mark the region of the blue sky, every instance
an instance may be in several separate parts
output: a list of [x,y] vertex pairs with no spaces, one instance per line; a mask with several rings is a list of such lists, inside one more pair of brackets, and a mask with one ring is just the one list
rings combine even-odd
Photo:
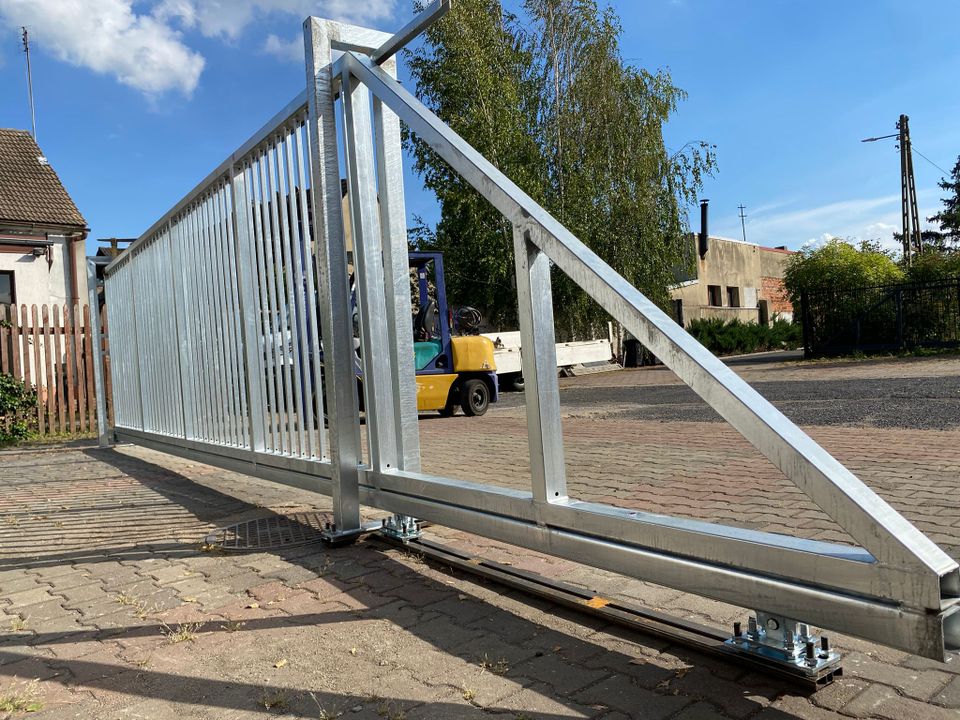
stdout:
[[[899,160],[892,141],[862,144],[860,138],[891,133],[900,112],[910,115],[915,148],[942,167],[950,170],[960,151],[960,93],[956,92],[960,53],[954,34],[960,25],[960,3],[950,0],[904,3],[881,0],[752,0],[653,0],[612,3],[623,19],[623,56],[647,68],[667,67],[690,96],[665,130],[669,147],[678,148],[691,139],[716,143],[719,168],[702,193],[712,201],[711,234],[740,238],[737,204],[746,204],[748,241],[794,248],[827,235],[886,240],[899,225]],[[411,3],[401,0],[0,0],[0,127],[30,127],[19,25],[31,28],[39,143],[92,226],[91,237],[137,236],[304,87],[300,20],[312,12],[390,31],[412,16]],[[941,172],[918,156],[915,161],[921,215],[931,215],[939,206]],[[408,212],[436,218],[435,202],[408,173]]]

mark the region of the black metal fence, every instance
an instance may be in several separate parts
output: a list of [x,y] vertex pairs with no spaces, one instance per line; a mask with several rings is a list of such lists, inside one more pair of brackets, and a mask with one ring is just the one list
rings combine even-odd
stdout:
[[806,357],[910,349],[924,347],[960,347],[960,277],[941,280],[803,293],[801,297],[801,314]]

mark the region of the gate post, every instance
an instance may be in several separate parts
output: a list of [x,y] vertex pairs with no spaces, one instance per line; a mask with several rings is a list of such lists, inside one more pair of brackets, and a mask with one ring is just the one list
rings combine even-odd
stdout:
[[101,325],[97,288],[96,265],[93,259],[87,259],[87,270],[88,292],[92,337],[94,382],[96,399],[96,409],[99,447],[104,448],[111,446],[108,431],[108,422],[106,404],[102,338],[100,329]]
[[331,24],[309,17],[304,24],[312,174],[313,216],[320,303],[322,314],[321,327],[332,468],[332,497],[336,532],[348,532],[360,529],[358,470],[360,456],[358,398],[354,367],[354,350],[346,251],[343,231],[332,67]]

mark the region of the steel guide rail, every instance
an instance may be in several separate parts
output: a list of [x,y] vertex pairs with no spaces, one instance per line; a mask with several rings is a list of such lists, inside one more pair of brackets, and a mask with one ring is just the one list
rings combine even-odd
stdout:
[[[816,673],[797,653],[814,624],[941,660],[960,648],[960,575],[958,564],[650,302],[441,121],[397,81],[394,53],[450,7],[439,1],[394,35],[311,17],[304,24],[307,88],[105,269],[106,295],[111,308],[111,366],[116,397],[114,437],[263,478],[332,495],[337,535],[349,539],[365,529],[360,520],[361,503],[412,518],[420,518],[756,610],[770,625],[749,630],[754,652],[773,663],[772,653]],[[578,501],[567,493],[557,380],[550,280],[551,263],[562,270],[655,354],[862,546],[826,543]],[[421,473],[400,145],[400,122],[429,145],[512,222],[523,357],[531,478],[530,490],[515,490]],[[356,349],[340,186],[345,174],[352,236],[360,349]],[[359,425],[358,402],[362,391],[367,423]],[[362,365],[363,385],[358,389],[356,364]]]
[[404,543],[381,533],[374,533],[371,537],[392,547],[404,547],[445,568],[456,569],[547,600],[576,611],[582,615],[596,617],[625,628],[672,641],[706,654],[736,660],[762,672],[786,679],[809,691],[815,691],[832,683],[844,673],[838,661],[808,674],[789,664],[771,662],[747,652],[742,652],[728,642],[728,632],[618,599],[607,598],[568,583],[516,568],[458,550],[447,545],[423,538]]

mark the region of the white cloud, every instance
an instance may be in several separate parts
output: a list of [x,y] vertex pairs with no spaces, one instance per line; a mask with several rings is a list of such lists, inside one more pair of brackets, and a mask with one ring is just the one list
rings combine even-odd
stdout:
[[[202,36],[235,42],[250,28],[272,17],[278,17],[296,33],[303,19],[311,15],[364,25],[379,25],[393,19],[397,0],[156,0],[152,3],[145,0],[0,0],[0,24],[13,29],[26,24],[33,33],[38,51],[47,51],[63,61],[114,77],[120,82],[153,98],[174,90],[189,97],[196,88],[205,64],[204,56],[187,45],[184,33],[199,32]],[[301,60],[304,53],[299,33],[291,41],[270,33],[263,42],[263,51],[284,59]]]
[[168,91],[178,91],[189,97],[196,87],[205,63],[202,56],[185,45],[180,34],[161,20],[149,14],[137,14],[132,7],[133,0],[0,0],[0,20],[10,27],[28,25],[39,47],[66,62],[114,77],[120,82],[153,97]]
[[288,40],[284,40],[276,35],[271,33],[267,37],[263,47],[263,51],[280,59],[286,61],[302,62],[304,59],[304,42],[302,36],[297,35]]
[[236,40],[251,23],[269,15],[285,15],[294,18],[298,23],[308,16],[313,15],[357,24],[368,25],[392,19],[397,0],[162,0],[156,5],[155,15],[165,21],[176,18],[185,28],[198,30],[205,36]]

